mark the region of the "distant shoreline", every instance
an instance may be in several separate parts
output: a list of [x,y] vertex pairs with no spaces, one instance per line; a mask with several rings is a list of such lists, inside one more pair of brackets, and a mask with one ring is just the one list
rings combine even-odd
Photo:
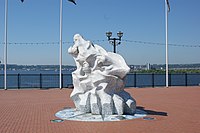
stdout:
[[[12,64],[8,64],[7,66],[7,70],[10,71],[27,71],[25,72],[32,71],[51,71],[53,72],[54,70],[55,73],[59,71],[59,65],[22,65]],[[143,72],[152,73],[152,72],[159,73],[163,73],[165,70],[165,64],[150,64],[148,63],[144,65],[129,65],[131,72],[140,72],[145,73]],[[169,70],[171,70],[173,72],[177,71],[178,72],[184,73],[185,72],[200,72],[200,63],[195,63],[197,64],[169,64]],[[76,66],[70,65],[62,65],[62,70],[65,71],[72,71],[76,70]],[[0,71],[3,71],[4,69],[4,64],[0,64]]]

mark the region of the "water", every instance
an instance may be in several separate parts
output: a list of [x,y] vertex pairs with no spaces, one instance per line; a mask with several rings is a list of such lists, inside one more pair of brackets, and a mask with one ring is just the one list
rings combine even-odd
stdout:
[[[45,70],[47,71],[23,71],[19,70],[21,71],[8,71],[7,80],[7,88],[58,88],[59,86],[59,71]],[[150,87],[165,86],[165,74],[128,74],[125,80],[125,86],[128,87]],[[170,74],[169,77],[169,86],[198,86],[200,83],[200,74]],[[71,72],[73,71],[65,71],[67,70],[63,71],[63,77],[62,75],[63,81],[62,86],[68,88],[66,87],[72,86],[72,81]],[[2,70],[0,73],[0,89],[4,89],[4,76]]]
[[[59,74],[59,70],[34,70],[36,71],[32,70],[7,70],[7,74]],[[75,70],[63,70],[62,73],[65,74],[70,74]],[[0,74],[4,74],[4,73],[3,69],[1,72],[0,70]]]

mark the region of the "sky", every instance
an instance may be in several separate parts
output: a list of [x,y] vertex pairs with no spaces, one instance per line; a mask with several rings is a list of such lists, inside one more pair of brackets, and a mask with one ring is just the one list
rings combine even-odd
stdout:
[[[113,51],[113,47],[107,40],[105,33],[108,31],[113,31],[113,37],[117,37],[117,32],[121,31],[124,33],[121,44],[117,46],[117,53],[123,56],[128,64],[144,64],[148,63],[153,64],[165,64],[165,0],[81,0],[76,0],[77,6],[67,0],[63,0],[63,42],[69,42],[63,44],[63,65],[73,65],[75,64],[72,56],[67,53],[67,49],[73,44],[73,36],[78,33],[82,35],[85,39],[101,46],[108,51]],[[8,44],[8,63],[11,64],[34,65],[42,64],[43,65],[59,65],[59,43],[53,44],[53,42],[59,42],[59,8],[60,0],[24,0],[24,4],[19,0],[8,0],[8,42],[12,44]],[[169,0],[170,5],[168,35],[168,43],[174,45],[169,45],[169,64],[179,64],[200,63],[200,0]],[[0,0],[0,59],[1,63],[4,63],[4,26],[5,0]],[[29,43],[27,44],[19,44],[21,43]],[[41,44],[42,41],[46,44]]]

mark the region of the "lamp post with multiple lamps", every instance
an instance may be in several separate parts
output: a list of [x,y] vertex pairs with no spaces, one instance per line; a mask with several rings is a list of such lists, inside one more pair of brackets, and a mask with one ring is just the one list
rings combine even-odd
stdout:
[[[116,46],[120,44],[121,44],[121,37],[123,36],[123,32],[119,31],[117,34],[118,38],[111,38],[112,34],[112,32],[108,31],[110,32],[106,32],[106,36],[108,37],[108,41],[112,44],[114,48],[113,52],[116,53]],[[117,41],[118,41],[118,42],[117,43]]]

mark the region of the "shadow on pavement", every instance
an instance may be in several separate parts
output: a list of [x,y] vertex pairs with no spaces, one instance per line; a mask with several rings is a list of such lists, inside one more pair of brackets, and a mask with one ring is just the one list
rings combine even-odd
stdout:
[[137,105],[137,109],[143,110],[144,111],[149,115],[153,115],[164,116],[168,116],[167,112],[157,111],[146,109],[144,108],[146,107],[138,106]]

